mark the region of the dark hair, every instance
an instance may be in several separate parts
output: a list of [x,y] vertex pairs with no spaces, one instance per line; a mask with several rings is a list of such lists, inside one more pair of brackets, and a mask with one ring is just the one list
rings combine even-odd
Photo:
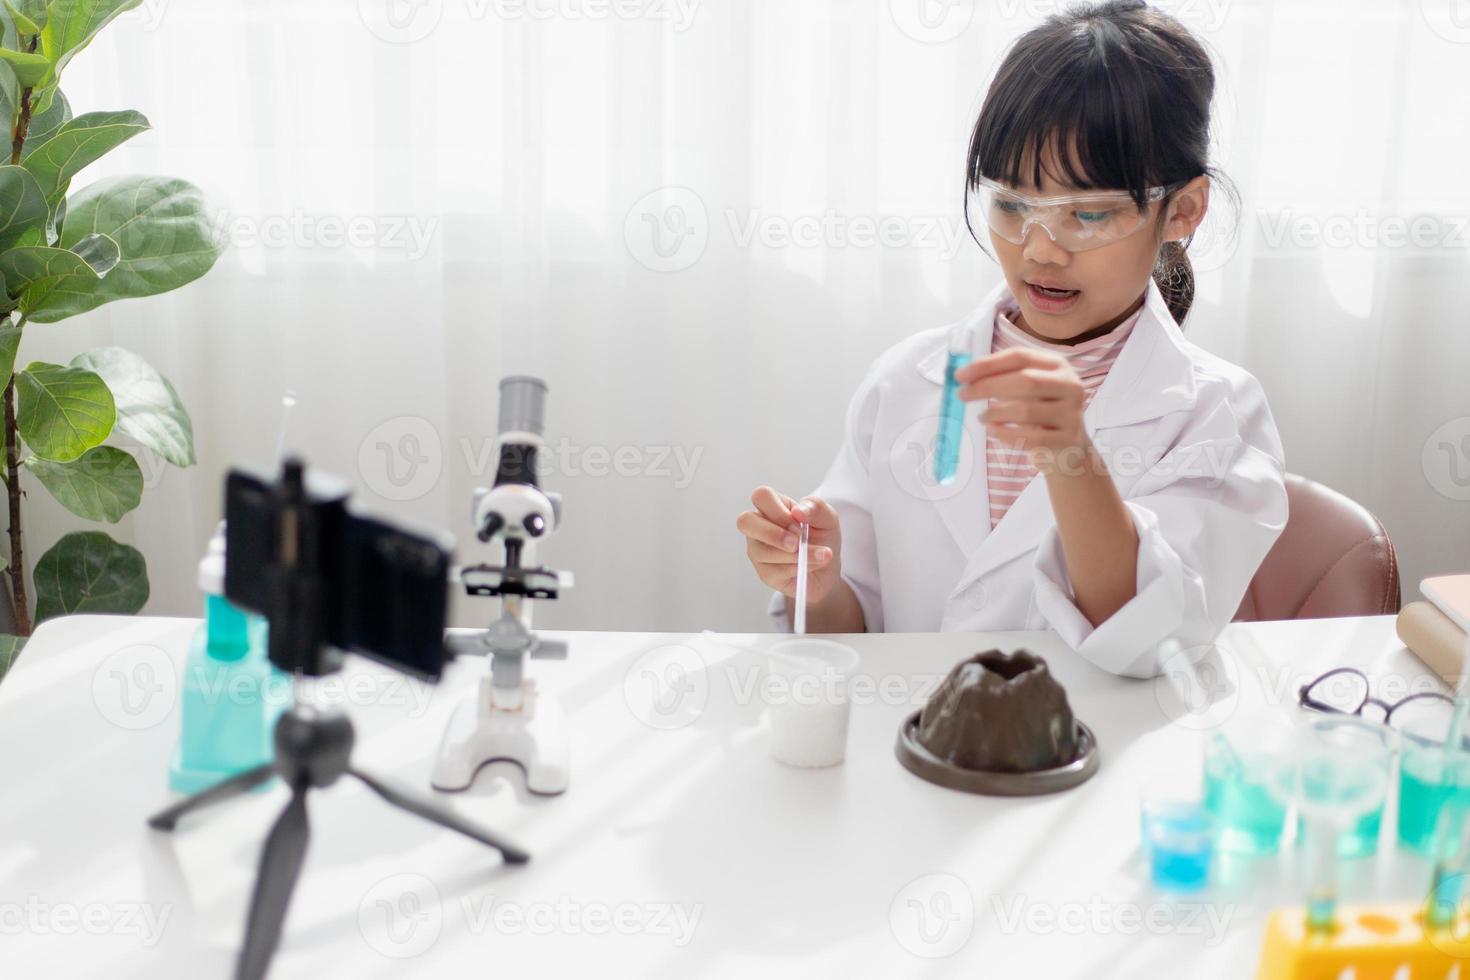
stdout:
[[[1064,173],[1052,175],[1083,189],[1125,189],[1143,209],[1148,187],[1179,185],[1205,173],[1222,185],[1233,201],[1237,196],[1222,174],[1208,164],[1210,110],[1215,80],[1209,56],[1196,37],[1175,18],[1138,0],[1109,0],[1095,5],[1073,7],[1052,16],[1017,40],[1008,52],[990,86],[972,134],[967,161],[966,201],[981,177],[1020,186],[1021,167],[1030,153],[1033,186],[1041,183],[1043,149],[1052,144]],[[1194,277],[1185,242],[1164,242],[1153,275],[1176,322],[1183,323],[1194,298]],[[1161,203],[1160,222],[1172,195]]]

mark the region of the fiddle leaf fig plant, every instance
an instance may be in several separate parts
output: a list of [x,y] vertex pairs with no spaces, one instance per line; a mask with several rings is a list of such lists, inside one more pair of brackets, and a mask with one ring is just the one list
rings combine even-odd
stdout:
[[[59,86],[64,67],[109,23],[142,0],[0,0],[0,117],[9,123],[10,151],[0,162],[0,369],[3,391],[4,480],[8,506],[8,557],[0,553],[0,566],[8,575],[16,632],[0,635],[0,676],[15,661],[32,629],[20,505],[28,485],[45,489],[68,511],[89,522],[114,523],[139,505],[145,484],[135,451],[145,449],[175,467],[195,463],[192,424],[172,385],[140,357],[124,348],[106,347],[81,353],[64,365],[20,358],[24,334],[117,300],[155,295],[184,285],[207,273],[220,254],[200,191],[191,184],[169,177],[127,176],[98,180],[72,193],[71,183],[89,164],[150,127],[145,117],[132,109],[74,114]],[[34,563],[35,622],[74,612],[132,613],[140,610],[150,593],[143,554],[97,529],[63,534]]]

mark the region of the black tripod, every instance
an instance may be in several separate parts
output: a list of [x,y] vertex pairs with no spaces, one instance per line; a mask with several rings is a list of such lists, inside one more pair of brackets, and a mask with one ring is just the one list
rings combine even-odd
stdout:
[[154,829],[173,830],[179,818],[192,811],[239,796],[277,775],[291,788],[292,798],[275,822],[263,846],[236,975],[237,980],[259,980],[264,977],[278,944],[289,901],[300,873],[309,838],[306,802],[309,789],[326,787],[345,774],[359,779],[388,803],[499,850],[507,863],[525,863],[529,853],[429,802],[404,793],[351,766],[350,756],[354,741],[353,725],[344,714],[299,704],[279,718],[275,730],[275,761],[228,779],[161,812],[147,821]]

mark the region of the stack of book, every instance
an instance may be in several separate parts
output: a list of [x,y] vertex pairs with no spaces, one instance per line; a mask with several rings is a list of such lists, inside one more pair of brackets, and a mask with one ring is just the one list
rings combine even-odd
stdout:
[[1421,581],[1421,591],[1426,600],[1410,603],[1401,610],[1396,621],[1397,634],[1403,643],[1453,688],[1457,686],[1466,666],[1467,635],[1470,631],[1470,574],[1431,577]]

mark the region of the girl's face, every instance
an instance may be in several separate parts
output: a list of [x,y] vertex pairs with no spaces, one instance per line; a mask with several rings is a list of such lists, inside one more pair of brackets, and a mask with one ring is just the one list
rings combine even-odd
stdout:
[[[1178,190],[1169,200],[1149,203],[1144,225],[1135,233],[1103,246],[1073,253],[1061,248],[1042,227],[1032,226],[1019,246],[990,231],[991,243],[1007,282],[1021,309],[1020,328],[1041,339],[1059,343],[1074,343],[1107,333],[1141,306],[1162,242],[1186,238],[1203,219],[1208,200],[1208,179],[1201,175]],[[1087,192],[1058,181],[1051,175],[1062,168],[1046,165],[1055,159],[1049,155],[1043,162],[1041,186],[1015,186],[1019,193],[1043,197],[1061,196]],[[1074,291],[1062,299],[1048,297],[1033,287],[1042,286]],[[1168,218],[1160,225],[1159,208],[1168,207]],[[1031,173],[1029,161],[1020,168],[1022,175]]]

